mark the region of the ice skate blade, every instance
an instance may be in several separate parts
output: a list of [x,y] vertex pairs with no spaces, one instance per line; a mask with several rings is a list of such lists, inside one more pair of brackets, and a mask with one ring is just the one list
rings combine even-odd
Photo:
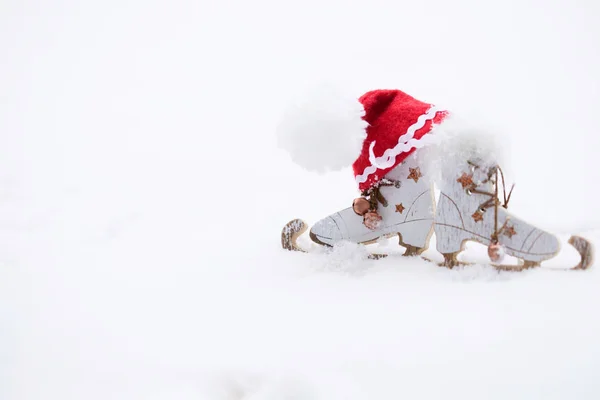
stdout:
[[293,219],[285,225],[282,231],[281,236],[281,240],[282,248],[286,250],[302,252],[306,253],[307,251],[301,248],[297,244],[297,239],[308,229],[308,225],[304,221],[300,219]]
[[594,248],[591,242],[584,238],[580,236],[572,235],[568,242],[570,244],[577,250],[580,255],[581,259],[580,263],[572,269],[577,270],[585,270],[589,269],[592,265],[594,261]]
[[[289,251],[294,251],[308,253],[308,251],[300,247],[297,243],[298,238],[308,229],[308,225],[301,219],[293,219],[286,224],[282,230],[281,239],[282,248]],[[377,260],[388,257],[388,254],[378,253],[370,253],[368,259]],[[333,247],[319,240],[317,236],[310,232],[309,236],[314,243],[327,247]]]
[[[556,270],[586,270],[590,268],[594,261],[594,249],[592,243],[583,237],[574,235],[570,237],[568,242],[576,249],[580,256],[580,261],[575,267],[569,267],[559,268]],[[511,264],[500,264],[490,262],[488,265],[500,271],[517,272],[523,271],[535,268],[543,268],[541,261],[524,260],[520,259],[520,263],[515,265]],[[444,258],[443,262],[436,264],[452,269],[457,266],[461,266],[476,265],[477,263],[459,261],[458,256],[463,250],[457,252],[447,253],[443,254]],[[467,241],[462,242],[462,247]]]
[[[458,256],[464,249],[464,245],[468,240],[461,241],[460,250],[456,252],[442,253],[445,261],[439,262],[430,259],[422,255],[426,248],[421,248],[404,244],[399,233],[399,244],[407,248],[402,257],[412,257],[417,256],[424,260],[442,267],[452,269],[458,266],[470,266],[482,263],[467,262],[458,260]],[[577,251],[580,256],[580,261],[576,266],[572,267],[559,268],[556,270],[587,270],[591,268],[595,259],[595,251],[594,247],[590,241],[580,236],[572,235],[568,241]],[[282,247],[287,250],[308,253],[308,251],[298,246],[297,239],[308,229],[308,225],[301,219],[294,219],[287,223],[282,230],[281,239]],[[521,260],[521,263],[516,265],[490,263],[486,264],[500,271],[518,272],[534,268],[543,267],[539,261]],[[377,260],[388,257],[388,254],[376,253],[370,253],[369,259]],[[322,246],[331,247],[331,246],[320,241],[314,234],[310,235],[312,241]],[[364,244],[364,245],[377,242],[373,240]]]

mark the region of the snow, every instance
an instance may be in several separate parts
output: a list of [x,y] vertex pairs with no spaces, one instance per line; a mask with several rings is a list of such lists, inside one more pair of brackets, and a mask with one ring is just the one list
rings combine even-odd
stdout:
[[[571,233],[581,234],[600,246],[600,216],[595,203],[599,176],[596,112],[600,103],[597,4],[589,2],[377,2],[354,4],[347,2],[171,2],[107,1],[95,4],[65,0],[48,4],[30,1],[4,1],[0,15],[0,88],[0,400],[57,399],[214,399],[219,400],[412,399],[596,399],[600,393],[600,324],[595,316],[600,303],[598,270],[563,272],[555,268],[576,263],[576,252],[565,243]],[[502,274],[480,265],[451,271],[396,255],[379,261],[367,260],[363,249],[350,245],[314,254],[289,253],[279,247],[283,224],[298,216],[311,223],[349,204],[357,194],[350,169],[319,176],[300,169],[277,145],[276,125],[295,93],[316,82],[330,80],[357,92],[378,87],[397,87],[413,95],[487,119],[508,146],[507,183],[517,182],[509,208],[519,216],[560,236],[565,251],[544,269]],[[469,258],[484,260],[485,249],[470,244]],[[399,252],[391,241],[378,246]]]

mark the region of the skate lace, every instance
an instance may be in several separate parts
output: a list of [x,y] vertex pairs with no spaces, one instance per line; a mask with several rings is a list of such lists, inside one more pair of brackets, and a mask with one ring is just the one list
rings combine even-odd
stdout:
[[378,182],[378,183],[367,190],[363,191],[361,195],[368,198],[370,205],[370,209],[374,211],[378,209],[378,203],[380,203],[385,207],[387,207],[388,203],[384,196],[382,194],[380,190],[381,187],[385,187],[394,186],[399,189],[401,183],[398,181],[385,178]]
[[[507,225],[509,219],[507,218],[502,226],[498,229],[498,208],[501,204],[503,208],[507,209],[515,185],[513,183],[507,196],[504,174],[501,168],[497,165],[496,165],[489,168],[487,172],[487,179],[481,182],[481,184],[485,184],[489,182],[493,184],[494,189],[493,193],[476,189],[479,185],[474,182],[468,190],[472,193],[482,194],[490,197],[490,199],[480,204],[478,211],[485,212],[490,207],[494,207],[494,231],[491,236],[492,243],[498,243],[498,237],[503,232]],[[504,202],[502,204],[499,198],[499,192],[498,188],[499,182],[499,174],[502,182],[503,198]],[[471,162],[468,163],[476,168],[480,168],[479,166]]]

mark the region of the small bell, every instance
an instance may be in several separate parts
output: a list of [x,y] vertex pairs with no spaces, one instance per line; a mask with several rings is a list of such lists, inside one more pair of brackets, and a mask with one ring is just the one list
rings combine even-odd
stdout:
[[494,262],[501,262],[504,258],[505,252],[504,247],[497,242],[492,242],[488,247],[488,255],[491,261]]
[[357,198],[353,200],[352,206],[354,211],[357,215],[364,216],[370,208],[370,202],[365,198],[360,197],[362,198]]
[[371,230],[377,230],[381,225],[382,217],[376,212],[378,211],[369,211],[364,215],[364,219],[363,222],[366,227]]

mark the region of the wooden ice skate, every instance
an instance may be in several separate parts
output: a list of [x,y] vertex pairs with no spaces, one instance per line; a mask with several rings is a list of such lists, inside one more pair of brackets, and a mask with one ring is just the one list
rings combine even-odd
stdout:
[[[512,192],[512,187],[507,195],[502,170],[497,166],[482,167],[477,162],[467,161],[460,166],[458,171],[444,171],[440,196],[437,206],[435,226],[437,249],[444,257],[443,267],[453,268],[462,264],[457,257],[464,249],[464,244],[468,241],[474,241],[487,246],[492,266],[502,271],[520,271],[541,266],[542,262],[558,255],[561,248],[559,240],[553,235],[540,229],[509,213],[507,209]],[[574,236],[569,241],[579,252],[581,259],[579,264],[568,269],[588,269],[593,259],[593,249],[591,243],[582,237]],[[504,253],[519,259],[519,264],[513,265],[501,264]],[[501,182],[503,189],[503,203],[499,197],[499,188]]]
[[[361,207],[366,209],[370,202],[371,211],[375,211],[381,218],[377,225],[369,227],[365,219],[365,214],[361,215],[352,207],[348,207],[317,222],[311,227],[309,235],[314,243],[326,246],[332,246],[339,242],[344,241],[365,245],[372,244],[382,239],[398,236],[398,244],[406,248],[404,256],[419,256],[429,247],[429,241],[432,236],[435,211],[435,202],[432,181],[420,169],[414,156],[408,158],[387,174],[378,184],[362,195],[368,198],[368,204],[363,198]],[[295,241],[307,228],[306,224],[298,219],[288,222],[282,233],[282,246],[287,249],[298,250],[299,248]],[[373,254],[374,258],[383,258],[385,254]]]
[[[504,180],[502,172],[498,167],[482,168],[475,163],[464,163],[464,169],[457,174],[446,173],[446,178],[441,185],[441,193],[437,207],[433,201],[427,205],[432,212],[435,208],[435,222],[427,218],[419,219],[419,225],[415,225],[420,235],[417,246],[414,240],[414,232],[407,229],[401,232],[397,228],[403,224],[393,226],[397,229],[384,229],[378,232],[369,232],[362,224],[360,219],[350,208],[334,214],[319,222],[310,232],[310,239],[319,245],[330,246],[341,240],[348,240],[365,245],[374,243],[379,239],[398,235],[400,245],[406,248],[404,256],[418,256],[432,262],[429,258],[423,257],[423,252],[428,249],[430,239],[434,231],[436,235],[437,251],[443,255],[444,261],[436,264],[450,269],[474,264],[459,260],[459,256],[468,240],[489,246],[490,265],[501,271],[521,271],[542,266],[543,261],[553,258],[560,253],[560,243],[555,236],[532,225],[509,213],[507,209],[512,188],[508,195],[504,192],[504,203],[499,200],[499,189],[500,177],[504,188]],[[581,260],[577,265],[563,269],[584,270],[590,268],[594,260],[594,251],[592,243],[580,236],[572,236],[568,241],[578,252]],[[296,243],[297,238],[309,228],[303,220],[296,219],[289,222],[284,228],[282,234],[282,247],[289,250],[304,251]],[[515,265],[502,264],[500,253],[505,253],[518,259],[519,263]],[[379,259],[387,256],[384,254],[373,254],[372,258]],[[409,241],[405,240],[404,233],[408,233]],[[417,194],[416,198],[422,198],[424,194]],[[404,211],[403,205],[396,211]],[[341,226],[347,230],[342,232]],[[416,199],[411,205],[417,204]]]

